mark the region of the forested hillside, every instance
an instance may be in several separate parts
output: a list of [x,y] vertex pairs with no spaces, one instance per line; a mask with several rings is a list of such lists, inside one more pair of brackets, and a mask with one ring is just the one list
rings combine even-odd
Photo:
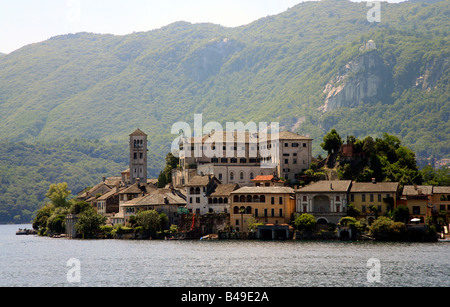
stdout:
[[[203,121],[279,122],[282,128],[314,137],[314,155],[323,153],[319,145],[324,135],[333,127],[342,134],[363,138],[368,135],[375,137],[387,133],[398,136],[404,144],[416,152],[423,165],[428,158],[441,159],[450,157],[449,145],[450,140],[449,65],[450,2],[404,2],[396,4],[381,3],[381,22],[368,22],[366,2],[356,3],[348,1],[325,0],[302,3],[278,15],[266,17],[241,27],[227,28],[212,24],[194,24],[178,22],[156,30],[119,36],[84,33],[58,36],[43,42],[27,46],[0,58],[0,138],[8,148],[29,148],[22,153],[30,156],[30,151],[47,146],[58,148],[73,139],[99,140],[106,143],[101,155],[87,157],[93,164],[103,167],[101,173],[81,164],[69,176],[77,187],[92,184],[97,174],[111,175],[127,164],[127,153],[116,157],[115,144],[126,149],[128,135],[138,127],[149,135],[149,149],[152,162],[149,166],[149,176],[156,177],[164,163],[164,158],[174,137],[170,134],[172,125],[178,121],[185,121],[193,125],[194,113],[203,113]],[[36,165],[27,166],[28,175],[23,186],[36,182],[50,183],[68,176],[63,169],[75,167],[76,163],[61,160],[62,169],[54,168],[50,177]],[[23,160],[4,159],[6,152],[3,148],[0,165],[2,179],[21,169]],[[1,198],[0,202],[5,208],[18,203],[13,195]],[[50,155],[38,155],[39,163],[50,164],[57,158]],[[372,39],[377,48],[363,48]],[[12,186],[9,182],[1,187],[3,194]],[[67,153],[79,155],[78,149],[68,148]]]

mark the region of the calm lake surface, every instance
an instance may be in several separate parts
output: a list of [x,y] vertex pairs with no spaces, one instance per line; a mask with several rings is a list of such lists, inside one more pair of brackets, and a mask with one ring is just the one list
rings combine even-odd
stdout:
[[[177,287],[293,287],[339,286],[344,287],[385,286],[425,287],[450,286],[450,242],[426,243],[327,242],[277,241],[156,241],[92,240],[79,240],[57,239],[34,236],[16,236],[15,232],[20,228],[31,228],[31,225],[0,225],[0,287],[37,286],[41,287],[60,286],[70,286]],[[67,278],[69,271],[73,268],[66,263],[72,258],[78,259],[80,264],[80,283],[70,283]],[[373,267],[367,267],[368,259],[378,259],[380,263],[380,282],[368,282],[367,274]]]

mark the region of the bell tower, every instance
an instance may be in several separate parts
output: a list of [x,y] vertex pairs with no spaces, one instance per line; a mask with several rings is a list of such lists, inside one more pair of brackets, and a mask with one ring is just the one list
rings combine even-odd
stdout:
[[139,129],[138,129],[129,135],[130,139],[129,147],[130,149],[130,181],[133,185],[139,177],[139,182],[145,184],[147,183],[147,135]]

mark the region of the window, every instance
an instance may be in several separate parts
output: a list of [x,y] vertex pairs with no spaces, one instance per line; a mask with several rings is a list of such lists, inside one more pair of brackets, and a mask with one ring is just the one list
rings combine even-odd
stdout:
[[276,198],[272,197],[271,198],[271,203],[272,205],[276,202],[275,201],[274,199]]
[[264,217],[267,217],[268,211],[268,209],[264,209]]
[[288,143],[284,143],[284,147],[289,147],[289,144]]
[[242,172],[240,172],[240,180],[244,180],[244,173]]
[[382,200],[382,198],[381,194],[378,194],[378,202],[381,202]]
[[350,194],[350,201],[353,202],[354,202],[354,194]]
[[272,208],[271,211],[271,217],[275,217],[275,209]]
[[223,179],[222,173],[219,173],[218,175],[218,179],[221,180]]
[[413,214],[420,214],[420,206],[413,206],[412,210],[413,208]]
[[137,159],[137,153],[134,153],[134,159]]
[[283,204],[283,197],[279,197],[279,204]]
[[258,217],[258,210],[256,207],[254,211],[255,212],[254,216],[257,217]]
[[283,217],[283,209],[279,209],[279,216],[282,217]]
[[362,202],[365,202],[366,200],[366,195],[364,194],[362,194]]
[[232,171],[230,174],[230,180],[234,180],[234,174]]
[[307,144],[305,143],[303,143],[303,147],[307,147]]
[[340,202],[340,196],[336,196],[336,202]]
[[374,200],[374,195],[372,194],[370,194],[370,202],[373,202]]
[[235,225],[238,226],[239,224],[239,219],[236,219],[235,221]]
[[196,197],[196,203],[200,203],[200,197]]
[[254,174],[252,171],[250,174],[250,179],[253,180],[254,178]]
[[303,196],[303,198],[302,198],[305,203],[307,200],[307,196]]
[[189,203],[193,204],[191,203],[193,203],[192,198],[191,196],[189,199]]
[[292,143],[292,147],[299,147],[299,143]]

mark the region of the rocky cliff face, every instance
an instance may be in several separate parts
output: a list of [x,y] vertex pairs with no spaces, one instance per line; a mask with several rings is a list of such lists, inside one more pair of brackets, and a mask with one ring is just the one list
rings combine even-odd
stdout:
[[320,108],[323,112],[330,111],[343,107],[356,107],[364,103],[368,103],[380,101],[386,98],[386,94],[391,92],[390,88],[391,80],[391,75],[388,69],[384,63],[377,50],[371,50],[363,53],[340,69],[338,75],[326,85],[324,91],[326,98],[323,106]]
[[198,82],[202,82],[209,77],[218,74],[223,64],[236,52],[242,50],[243,44],[235,40],[225,38],[223,39],[216,39],[209,42],[205,45],[197,49],[190,55],[187,58],[182,64],[182,70],[185,75]]

